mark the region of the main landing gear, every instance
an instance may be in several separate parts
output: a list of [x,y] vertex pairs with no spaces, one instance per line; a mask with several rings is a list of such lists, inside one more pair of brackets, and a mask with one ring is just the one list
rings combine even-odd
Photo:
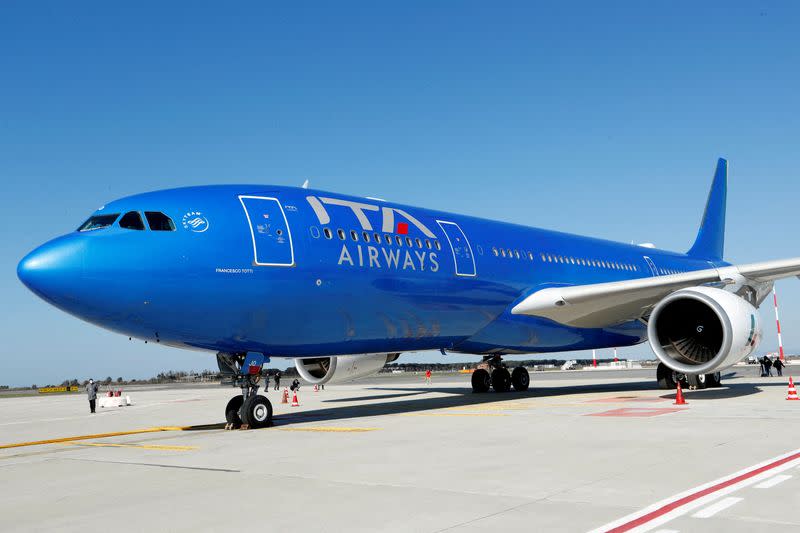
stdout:
[[239,386],[243,394],[232,397],[225,409],[226,424],[225,429],[257,429],[272,426],[273,409],[269,400],[264,396],[258,394],[261,378],[261,370],[263,363],[263,355],[259,363],[257,357],[252,360],[245,354],[230,354],[218,353],[217,357],[219,366],[223,374],[231,378],[233,386]]
[[515,367],[511,373],[502,360],[501,356],[496,355],[494,356],[485,356],[482,362],[472,374],[472,382],[473,392],[480,393],[488,392],[491,387],[497,392],[509,392],[512,387],[517,391],[525,391],[529,388],[530,382],[530,377],[528,371],[523,367]]
[[657,381],[661,389],[670,390],[676,389],[679,381],[681,384],[682,388],[697,389],[716,388],[721,386],[721,376],[720,372],[716,372],[707,374],[685,374],[672,370],[663,363],[659,363],[657,370]]

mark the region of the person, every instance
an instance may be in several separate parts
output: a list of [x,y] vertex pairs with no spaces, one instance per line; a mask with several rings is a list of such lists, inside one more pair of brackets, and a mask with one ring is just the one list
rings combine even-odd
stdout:
[[426,384],[430,385],[431,383],[431,376],[432,374],[430,369],[427,369],[425,373],[425,380]]
[[281,377],[281,373],[279,370],[275,372],[274,379],[275,384],[274,386],[274,390],[277,391],[279,390]]
[[300,384],[299,380],[295,378],[292,383],[290,387],[290,390],[293,392],[300,389]]
[[761,377],[765,377],[765,366],[764,359],[767,357],[762,358],[758,359],[760,367],[760,375]]
[[782,370],[785,366],[785,364],[779,359],[781,358],[777,358],[773,364],[773,365],[776,370],[779,377],[782,376]]
[[765,377],[772,377],[772,363],[771,359],[767,356],[765,356],[764,359],[765,373]]
[[86,386],[86,390],[88,398],[90,409],[90,413],[95,413],[96,405],[97,393],[99,389],[99,385],[94,382],[93,379],[89,379],[89,380]]

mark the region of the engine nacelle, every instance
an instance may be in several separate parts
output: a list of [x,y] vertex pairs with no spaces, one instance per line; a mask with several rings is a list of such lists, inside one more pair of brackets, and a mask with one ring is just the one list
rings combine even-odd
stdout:
[[340,383],[365,377],[376,374],[382,369],[385,364],[394,361],[399,357],[400,353],[365,354],[307,358],[299,358],[295,360],[295,365],[298,372],[303,379],[312,384]]
[[714,372],[733,365],[754,352],[762,337],[760,319],[756,308],[744,299],[730,292],[710,287],[694,287],[676,291],[665,298],[653,309],[648,325],[648,335],[650,344],[657,357],[667,366],[675,371],[690,374],[705,374]]

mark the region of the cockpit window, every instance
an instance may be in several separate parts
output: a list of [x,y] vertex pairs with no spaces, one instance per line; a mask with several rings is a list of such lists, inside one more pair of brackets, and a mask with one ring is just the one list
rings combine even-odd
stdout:
[[171,218],[161,212],[154,212],[146,211],[145,216],[149,226],[152,231],[175,231],[175,226]]
[[119,212],[114,214],[105,214],[92,216],[81,225],[78,229],[79,232],[93,231],[111,226],[119,216]]
[[135,211],[131,211],[122,216],[119,222],[119,226],[122,228],[136,230],[144,230],[145,228],[140,214]]

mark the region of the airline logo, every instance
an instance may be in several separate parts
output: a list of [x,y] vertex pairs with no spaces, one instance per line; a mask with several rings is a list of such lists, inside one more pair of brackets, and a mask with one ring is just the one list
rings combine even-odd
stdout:
[[193,232],[200,233],[205,232],[209,227],[208,219],[199,211],[190,211],[185,214],[182,219],[182,226],[187,229]]
[[[387,206],[380,206],[335,198],[308,196],[307,200],[314,211],[321,225],[328,225],[331,220],[328,210],[325,206],[338,206],[349,208],[356,218],[364,231],[374,231],[374,228],[366,212],[381,212],[381,233],[409,234],[409,223],[420,230],[427,238],[437,238],[428,227],[404,210]],[[397,220],[398,215],[405,220]]]
[[[328,205],[348,209],[357,220],[362,230],[368,232],[378,231],[384,234],[408,235],[411,228],[415,228],[428,239],[437,239],[436,235],[424,224],[412,215],[401,209],[335,198],[308,196],[306,198],[316,215],[320,224],[324,226],[332,223]],[[344,242],[336,264],[341,266],[437,272],[439,268],[438,258],[436,253],[427,249],[391,248]],[[375,228],[367,213],[380,213],[380,229]],[[348,248],[349,243],[354,249]]]

